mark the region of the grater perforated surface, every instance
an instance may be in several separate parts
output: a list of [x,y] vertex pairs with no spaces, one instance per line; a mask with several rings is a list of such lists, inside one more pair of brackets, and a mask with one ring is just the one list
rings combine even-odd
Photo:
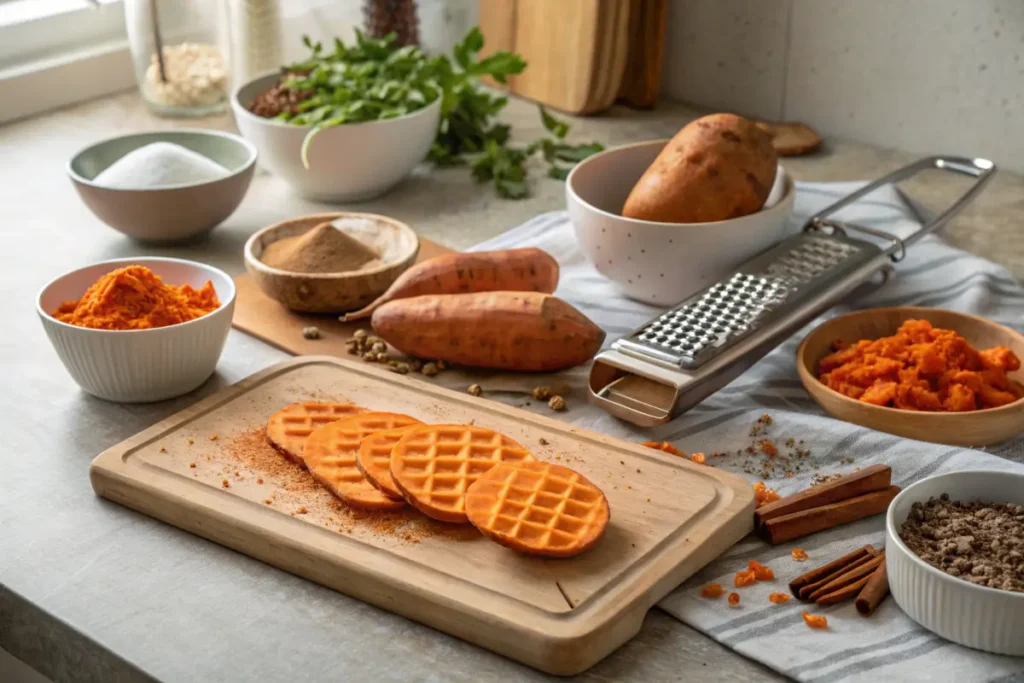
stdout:
[[844,275],[863,263],[876,257],[881,251],[872,244],[834,235],[804,233],[746,264],[728,279],[715,284],[651,321],[629,336],[615,343],[617,348],[633,351],[684,368],[702,365],[743,339],[756,334],[769,317],[799,303],[808,293],[820,291],[824,287],[841,285]]

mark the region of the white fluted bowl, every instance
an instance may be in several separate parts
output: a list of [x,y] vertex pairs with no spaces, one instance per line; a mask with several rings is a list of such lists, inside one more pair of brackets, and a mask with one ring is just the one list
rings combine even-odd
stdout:
[[982,470],[948,473],[927,478],[904,489],[888,507],[886,523],[886,567],[892,596],[903,611],[916,622],[940,636],[961,645],[994,653],[1019,656],[1024,655],[1024,594],[979,586],[945,573],[916,556],[898,536],[899,528],[907,518],[913,502],[923,502],[947,492],[952,500],[964,501],[981,500],[986,502],[1024,504],[1024,474]]
[[[221,270],[201,263],[171,258],[148,257],[110,260],[75,270],[58,277],[42,288],[37,299],[37,313],[54,348],[70,375],[83,390],[105,400],[127,403],[155,402],[179,396],[198,388],[213,374],[230,330],[236,291],[232,279]],[[100,330],[70,325],[57,320],[50,314],[66,301],[79,299],[96,280],[111,271],[130,265],[141,265],[150,269],[168,284],[177,285],[188,284],[197,289],[210,280],[222,305],[217,310],[188,322],[159,328],[139,330]]]

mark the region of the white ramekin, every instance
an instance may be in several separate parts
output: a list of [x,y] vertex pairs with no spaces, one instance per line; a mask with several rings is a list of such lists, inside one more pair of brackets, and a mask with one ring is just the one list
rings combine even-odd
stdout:
[[590,157],[575,166],[566,180],[567,209],[578,242],[586,258],[625,295],[636,300],[662,307],[673,305],[732,273],[737,266],[781,241],[785,236],[796,193],[793,183],[780,165],[776,175],[782,179],[781,196],[771,207],[743,217],[709,223],[674,224],[628,218],[621,215],[622,206],[637,181],[668,141],[662,140],[627,145],[606,150]]
[[892,596],[904,612],[915,621],[943,638],[971,648],[1007,655],[1024,655],[1024,594],[979,586],[949,575],[933,567],[915,555],[900,539],[898,533],[914,502],[922,502],[945,493],[953,500],[1024,504],[1024,474],[981,470],[949,473],[927,478],[908,487],[895,498],[888,508],[886,523],[886,565]]
[[[179,259],[147,257],[110,260],[75,270],[56,278],[42,288],[37,299],[37,311],[47,335],[69,374],[83,390],[102,399],[126,403],[154,402],[179,396],[199,387],[213,374],[230,330],[236,291],[232,279],[221,270],[204,264]],[[208,280],[212,282],[222,306],[216,310],[190,322],[154,329],[119,331],[93,329],[65,324],[50,315],[63,302],[80,298],[89,286],[107,272],[132,264],[148,267],[168,284],[188,284],[198,289]]]

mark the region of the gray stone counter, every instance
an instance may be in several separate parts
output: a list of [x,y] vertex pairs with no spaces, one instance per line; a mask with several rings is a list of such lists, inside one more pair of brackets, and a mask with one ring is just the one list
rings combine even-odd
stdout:
[[[34,316],[35,294],[48,279],[82,264],[114,257],[158,253],[207,261],[234,273],[242,270],[241,244],[258,227],[303,213],[323,211],[326,207],[294,198],[280,180],[260,172],[240,210],[206,240],[184,247],[154,249],[133,243],[99,223],[78,199],[63,170],[70,155],[88,143],[120,133],[171,125],[148,117],[134,95],[123,95],[0,128],[0,228],[3,262],[0,269],[3,377],[0,416],[0,646],[53,680],[118,681],[415,681],[542,680],[541,674],[442,634],[275,569],[95,497],[88,482],[88,466],[95,454],[225,385],[284,358],[283,353],[233,331],[215,377],[195,395],[157,405],[114,405],[83,395],[65,373]],[[382,212],[406,221],[427,237],[458,248],[489,238],[541,212],[563,207],[563,186],[540,178],[530,199],[516,202],[499,199],[470,180],[467,169],[420,172],[385,198],[359,205],[360,210]],[[654,609],[638,637],[580,679],[682,680],[736,681],[775,676]],[[1024,232],[1015,228],[1013,210],[1024,203],[1024,179],[1003,173],[973,209],[953,226],[950,237],[958,244],[1008,265],[1019,276],[1024,275]],[[833,180],[871,178],[910,159],[905,156],[838,141],[820,155],[784,162],[797,179]],[[651,113],[616,110],[607,117],[576,122],[573,136],[613,144],[668,136],[696,114],[692,109],[667,105]],[[507,116],[525,140],[541,134],[533,106],[514,101]],[[946,180],[917,184],[911,192],[929,206],[945,199],[954,189]],[[190,124],[229,127],[225,119]]]

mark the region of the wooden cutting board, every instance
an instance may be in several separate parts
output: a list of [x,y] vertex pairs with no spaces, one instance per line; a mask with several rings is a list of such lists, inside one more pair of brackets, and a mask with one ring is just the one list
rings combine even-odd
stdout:
[[[726,472],[520,410],[357,363],[324,357],[305,357],[274,366],[208,398],[97,456],[89,470],[93,487],[99,495],[303,577],[551,673],[572,674],[589,668],[637,633],[647,610],[676,586],[752,530],[754,499],[750,484]],[[319,487],[307,473],[286,462],[266,445],[262,431],[269,415],[287,403],[310,398],[349,400],[372,409],[409,414],[426,422],[471,423],[496,429],[531,449],[538,458],[568,464],[602,488],[610,502],[611,522],[603,538],[589,551],[572,559],[548,560],[521,555],[487,540],[471,527],[434,523],[414,512],[356,514]]]
[[506,85],[491,83],[521,96],[570,114],[587,114],[599,112],[611,105],[618,93],[628,54],[630,0],[479,0],[479,24],[485,38],[484,55],[500,50],[514,51],[529,63],[523,74],[511,77]]
[[[352,323],[341,323],[336,315],[315,315],[298,313],[290,310],[265,294],[247,273],[234,277],[236,288],[236,301],[232,324],[236,328],[258,338],[275,347],[296,355],[318,354],[323,355],[346,356],[345,342],[357,328],[369,328],[369,320]],[[421,237],[417,263],[454,251],[446,247]],[[301,331],[308,326],[316,326],[321,332],[322,338],[317,340],[306,340]]]
[[649,108],[655,105],[660,88],[667,20],[668,0],[630,0],[629,35],[629,47],[627,61],[618,94],[618,100],[628,106],[640,108]]

